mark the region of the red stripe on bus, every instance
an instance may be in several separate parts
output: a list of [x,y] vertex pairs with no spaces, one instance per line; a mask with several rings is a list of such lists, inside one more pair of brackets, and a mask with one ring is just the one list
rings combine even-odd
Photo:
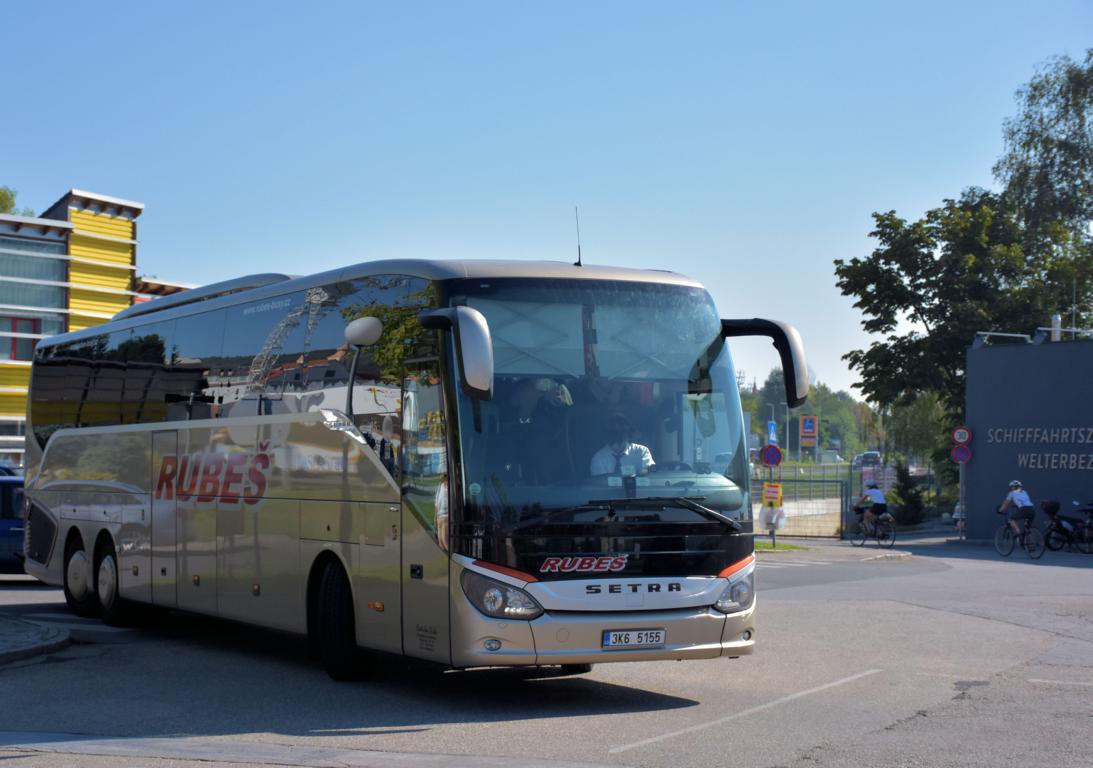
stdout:
[[755,554],[750,554],[745,558],[727,567],[717,575],[722,578],[726,578],[738,572],[754,562],[755,558]]
[[522,580],[528,582],[536,582],[539,580],[535,576],[518,570],[495,564],[480,560],[475,560],[474,565]]

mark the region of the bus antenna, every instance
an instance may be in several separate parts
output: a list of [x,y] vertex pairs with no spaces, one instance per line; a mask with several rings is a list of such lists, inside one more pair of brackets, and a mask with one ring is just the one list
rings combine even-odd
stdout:
[[577,251],[578,255],[577,260],[573,266],[582,267],[579,221],[579,216],[578,207],[575,205],[575,215],[577,239]]

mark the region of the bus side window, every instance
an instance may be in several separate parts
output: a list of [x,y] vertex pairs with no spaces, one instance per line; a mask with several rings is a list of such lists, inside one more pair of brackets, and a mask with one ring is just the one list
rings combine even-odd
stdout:
[[422,361],[413,364],[412,370],[408,370],[404,381],[402,458],[404,499],[408,507],[425,529],[429,531],[442,547],[446,548],[448,526],[447,440],[443,394],[437,361]]
[[224,310],[217,310],[183,317],[176,320],[174,341],[169,349],[168,370],[166,377],[167,391],[165,395],[168,421],[211,418],[218,394],[217,387],[224,333]]
[[66,368],[73,374],[66,382],[65,397],[68,406],[66,415],[72,419],[66,426],[99,426],[116,423],[120,396],[107,381],[111,376],[110,372],[104,374],[104,368],[108,367],[109,339],[107,335],[101,335],[67,345],[64,353],[67,358]]
[[126,362],[126,408],[131,411],[131,421],[138,423],[158,423],[168,420],[166,399],[168,380],[167,363],[174,327],[174,321],[167,321],[138,327],[134,329],[124,351]]

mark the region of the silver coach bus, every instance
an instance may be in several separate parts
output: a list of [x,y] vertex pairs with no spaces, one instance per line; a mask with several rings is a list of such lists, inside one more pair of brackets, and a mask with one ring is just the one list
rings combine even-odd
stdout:
[[138,603],[213,615],[302,634],[335,679],[357,675],[360,649],[411,656],[453,667],[561,665],[566,672],[583,672],[596,662],[733,657],[752,652],[755,641],[754,563],[748,455],[727,337],[769,335],[780,353],[791,406],[804,401],[808,385],[801,342],[793,327],[765,320],[722,320],[702,286],[674,273],[559,264],[553,262],[379,261],[301,278],[262,274],[188,291],[125,309],[107,324],[47,339],[36,350],[28,408],[26,571],[63,588],[72,611],[117,623]]

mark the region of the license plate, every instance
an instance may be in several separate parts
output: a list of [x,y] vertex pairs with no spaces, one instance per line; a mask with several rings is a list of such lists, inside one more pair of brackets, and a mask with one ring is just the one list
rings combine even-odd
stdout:
[[658,647],[665,645],[666,633],[665,629],[642,629],[638,630],[604,630],[602,637],[602,647],[606,649],[625,649]]

